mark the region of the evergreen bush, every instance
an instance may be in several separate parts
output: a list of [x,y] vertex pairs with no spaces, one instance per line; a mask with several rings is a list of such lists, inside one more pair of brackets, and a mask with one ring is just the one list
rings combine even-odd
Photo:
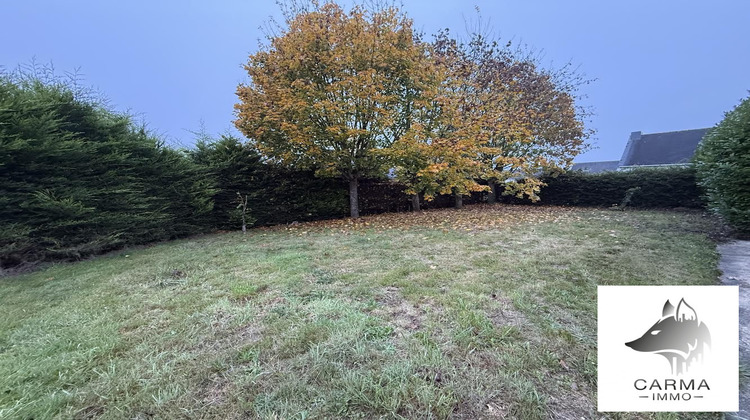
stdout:
[[214,208],[208,218],[212,228],[234,230],[241,227],[241,213],[237,208],[237,193],[243,196],[248,196],[248,212],[254,222],[259,225],[268,225],[342,217],[348,213],[347,184],[341,180],[315,177],[313,171],[295,171],[267,161],[263,161],[259,153],[248,143],[243,143],[235,137],[225,135],[216,140],[202,134],[190,155],[195,163],[203,167],[217,188],[213,196]]
[[[636,169],[628,171],[616,171],[591,174],[578,171],[570,171],[554,177],[545,178],[546,186],[542,188],[539,195],[541,199],[537,204],[548,205],[608,207],[623,203],[629,190],[637,192],[631,194],[628,206],[640,208],[673,208],[677,207],[694,208],[703,208],[700,191],[696,183],[695,169],[690,167],[667,167],[663,168]],[[505,199],[512,202],[523,202],[516,199]]]
[[66,84],[4,74],[0,78],[0,180],[0,266],[5,267],[42,260],[77,259],[126,245],[175,238],[204,230],[203,215],[210,211],[212,187],[203,174],[201,167],[193,163],[181,152],[169,148],[134,124],[128,116],[112,112],[95,101],[79,97]]
[[705,136],[699,146],[694,159],[700,184],[704,189],[709,206],[722,216],[725,220],[741,234],[746,235],[750,234],[750,96],[726,114],[724,119]]

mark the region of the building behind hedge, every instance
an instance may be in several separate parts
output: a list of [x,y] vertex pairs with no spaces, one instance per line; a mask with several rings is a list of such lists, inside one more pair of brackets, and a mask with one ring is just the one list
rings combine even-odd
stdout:
[[619,161],[582,162],[573,164],[571,170],[592,173],[629,170],[641,168],[685,166],[689,165],[698,145],[709,129],[703,128],[687,130],[647,134],[637,131],[632,133]]

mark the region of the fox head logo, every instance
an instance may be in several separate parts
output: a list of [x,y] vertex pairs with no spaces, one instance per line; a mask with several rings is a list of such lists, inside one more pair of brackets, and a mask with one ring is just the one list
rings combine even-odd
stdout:
[[705,349],[711,345],[711,337],[707,326],[699,320],[696,311],[683,300],[682,298],[676,308],[667,299],[662,312],[662,318],[658,321],[638,339],[624,344],[634,350],[642,352],[646,352],[663,355],[669,361],[673,375],[685,373],[695,363],[702,363]]

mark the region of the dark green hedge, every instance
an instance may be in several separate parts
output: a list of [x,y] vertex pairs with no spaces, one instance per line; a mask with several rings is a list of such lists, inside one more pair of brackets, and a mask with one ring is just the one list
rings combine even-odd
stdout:
[[269,165],[264,169],[263,188],[257,190],[259,199],[254,202],[252,208],[258,224],[267,225],[346,217],[349,213],[348,208],[348,185],[341,180],[328,178],[315,178],[313,171],[294,171],[273,165]]
[[123,246],[174,238],[205,230],[204,217],[211,209],[212,186],[201,167],[195,164],[182,153],[164,146],[156,139],[134,125],[127,116],[116,114],[89,101],[78,99],[65,85],[1,76],[0,81],[0,224],[0,268],[44,260],[77,259]]
[[[696,183],[695,169],[687,167],[669,167],[593,174],[578,172],[567,172],[554,177],[547,177],[543,180],[548,184],[541,189],[539,205],[554,205],[600,207],[620,206],[629,189],[635,189],[627,206],[642,208],[704,208],[700,190]],[[404,187],[394,182],[375,181],[363,183],[360,197],[363,214],[368,214],[391,211],[410,211],[410,198],[403,193]],[[423,208],[441,208],[454,206],[454,198],[442,195],[429,202],[423,203]],[[487,202],[486,192],[472,194],[464,198],[464,204]],[[522,204],[532,204],[529,200],[503,196],[500,200],[507,203]]]
[[[249,214],[255,225],[270,225],[345,217],[349,214],[348,183],[340,179],[320,178],[315,177],[313,171],[296,171],[265,161],[251,145],[231,136],[224,136],[217,140],[207,139],[198,142],[196,147],[190,154],[194,162],[206,169],[217,188],[213,197],[215,209],[206,217],[211,226],[217,229],[234,230],[241,228],[240,212],[237,208],[239,194],[248,196]],[[387,180],[365,179],[360,181],[359,193],[361,214],[409,211],[411,207],[411,198],[404,193],[405,186]],[[434,200],[422,204],[424,208],[436,208],[453,206],[453,196],[439,196]],[[465,199],[466,204],[481,201],[481,195],[476,194]]]
[[719,214],[742,235],[750,235],[750,97],[745,99],[732,111],[726,114],[725,118],[704,137],[695,155],[695,160],[699,181],[705,190],[709,206]]
[[269,162],[264,162],[256,150],[249,145],[232,136],[224,136],[219,139],[199,141],[195,149],[190,154],[194,162],[206,169],[217,189],[213,197],[214,209],[207,217],[207,222],[216,229],[234,230],[240,227],[241,212],[237,207],[239,195],[248,197],[249,215],[256,225],[273,225],[293,222],[343,217],[348,214],[348,185],[340,180],[315,178],[313,171],[294,171]]
[[648,208],[673,208],[677,207],[694,208],[703,208],[700,191],[696,183],[695,169],[685,167],[670,167],[666,168],[641,169],[593,174],[578,172],[567,172],[555,177],[549,177],[545,179],[547,186],[543,187],[539,195],[541,199],[538,204],[576,206],[620,206],[629,189],[636,189],[628,205],[633,207]]

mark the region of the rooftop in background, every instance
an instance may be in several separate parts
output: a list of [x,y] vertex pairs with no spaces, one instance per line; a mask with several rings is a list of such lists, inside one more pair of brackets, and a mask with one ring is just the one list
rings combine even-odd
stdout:
[[697,147],[704,135],[708,132],[708,128],[646,134],[638,131],[631,134],[620,161],[604,161],[575,163],[570,169],[593,173],[621,170],[628,168],[647,166],[685,165],[690,163]]
[[662,165],[685,164],[690,163],[698,144],[709,129],[697,129],[649,134],[643,134],[639,131],[632,133],[619,164],[620,167],[629,166]]

